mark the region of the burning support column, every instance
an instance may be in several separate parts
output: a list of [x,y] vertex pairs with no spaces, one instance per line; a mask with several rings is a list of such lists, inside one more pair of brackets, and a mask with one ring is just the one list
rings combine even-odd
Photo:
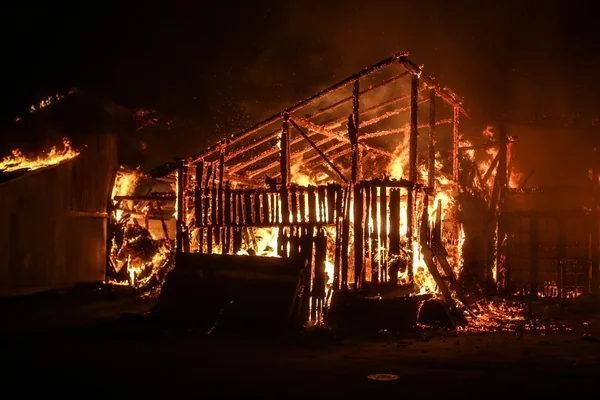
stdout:
[[176,254],[179,255],[182,253],[183,235],[183,223],[184,219],[183,210],[184,183],[184,164],[183,160],[177,160],[178,167],[177,172],[177,198],[176,202],[177,208],[177,228],[176,232],[177,236],[176,241]]
[[496,284],[499,286],[506,287],[504,258],[505,250],[504,245],[506,233],[506,224],[504,219],[504,215],[506,210],[506,197],[508,189],[508,183],[509,179],[508,172],[508,137],[504,125],[501,123],[498,136],[499,148],[497,173],[496,177],[498,188],[498,207],[496,227],[496,241],[495,258],[494,262],[495,266]]
[[429,142],[428,151],[429,155],[428,172],[428,187],[432,189],[435,187],[435,156],[436,134],[436,93],[435,89],[430,89],[429,116]]
[[363,210],[362,191],[359,184],[361,175],[361,149],[358,142],[359,118],[359,81],[355,80],[353,90],[353,114],[349,120],[348,131],[349,136],[352,147],[352,183],[354,190],[354,210],[352,210],[354,217],[354,261],[355,265],[354,278],[354,288],[359,289],[362,277],[363,263],[363,228],[362,224],[363,218]]
[[[418,130],[418,93],[419,79],[417,75],[413,74],[411,82],[410,128],[409,151],[409,179],[415,186],[417,179],[417,160]],[[414,188],[409,188],[407,198],[407,238],[409,250],[413,248],[415,221],[416,204],[414,196]],[[413,282],[413,270],[412,266],[416,256],[418,260],[418,254],[413,253],[409,264],[408,273],[409,284]]]

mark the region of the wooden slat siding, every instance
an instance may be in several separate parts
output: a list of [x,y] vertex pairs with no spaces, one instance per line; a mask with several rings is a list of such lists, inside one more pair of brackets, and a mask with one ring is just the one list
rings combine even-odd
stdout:
[[231,190],[229,186],[230,185],[226,185],[224,191],[224,223],[227,227],[228,226],[232,225],[232,208],[233,198]]
[[306,219],[306,192],[303,188],[299,188],[299,204],[300,218],[301,218],[299,222],[305,223]]
[[[380,222],[381,226],[379,239],[379,243],[380,247],[386,250],[388,249],[387,242],[387,229],[388,225],[387,216],[387,189],[388,188],[384,187],[379,188],[380,194],[379,193],[380,207]],[[388,277],[387,272],[387,256],[384,252],[381,260],[380,261],[380,278],[382,282],[386,282]]]
[[204,240],[205,230],[203,227],[199,227],[201,228],[198,228],[198,252],[202,254],[205,253],[204,250]]
[[307,262],[303,275],[304,294],[301,308],[301,312],[304,320],[308,320],[311,313],[310,305],[312,269],[313,269],[313,228],[302,228],[301,251],[302,256]]
[[203,205],[203,200],[202,189],[198,187],[197,186],[194,190],[195,194],[194,195],[194,203],[195,205],[194,210],[196,222],[199,226],[204,226],[205,224],[204,220]]
[[262,215],[261,222],[264,224],[269,224],[272,222],[270,216],[269,199],[269,195],[266,193],[262,193]]
[[251,202],[252,197],[251,193],[247,192],[245,193],[244,194],[243,200],[244,216],[244,224],[245,226],[249,226],[253,224],[253,218],[252,213],[253,209],[252,204],[252,200]]
[[389,204],[390,220],[390,225],[389,244],[390,254],[395,255],[400,255],[400,230],[401,222],[400,208],[401,210],[400,203],[401,199],[400,192],[401,189],[392,188],[390,191],[390,200]]
[[332,225],[335,221],[335,201],[336,189],[336,185],[331,183],[327,185],[327,222]]
[[327,216],[325,204],[326,202],[326,186],[321,185],[317,187],[318,205],[318,209],[319,221],[323,223],[327,220]]
[[[320,228],[315,239],[315,268],[313,288],[313,307],[315,310],[315,318],[322,312],[323,306],[323,301],[325,297],[325,286],[326,282],[325,271],[325,264],[327,252],[327,239],[323,230]],[[316,318],[312,319],[316,321]]]
[[363,211],[363,193],[361,185],[355,185],[354,189],[354,257],[355,261],[354,288],[357,289],[361,286],[362,282],[364,253],[363,248],[363,234],[364,230],[363,223],[364,218]]
[[371,192],[369,188],[365,187],[364,189],[365,195],[365,212],[364,217],[365,221],[364,232],[364,250],[365,260],[367,263],[366,267],[366,271],[368,274],[366,281],[372,282],[372,253],[370,247],[370,228],[371,202],[370,200],[371,196]]
[[294,224],[295,223],[301,222],[298,220],[298,206],[297,191],[295,186],[291,186],[290,189],[291,210],[292,216],[291,220]]
[[[20,295],[41,291],[69,287],[79,282],[92,282],[105,280],[107,241],[106,219],[94,216],[99,213],[106,212],[113,178],[117,169],[117,157],[114,137],[108,136],[97,139],[85,148],[78,157],[56,166],[34,171],[19,178],[0,184],[0,236],[0,296]],[[85,176],[90,176],[91,182],[85,182]]]
[[309,213],[308,215],[309,219],[309,223],[314,224],[316,224],[317,220],[316,197],[316,188],[313,186],[309,186],[307,190],[308,196],[308,209]]
[[260,224],[261,212],[261,204],[260,195],[258,192],[254,194],[254,198],[253,202],[254,210],[253,217],[254,215],[253,223],[256,224]]
[[342,290],[346,290],[348,288],[349,268],[349,239],[350,229],[349,227],[350,223],[349,219],[350,207],[350,191],[347,186],[344,190],[343,213],[342,222],[343,220],[342,229],[341,258],[341,286]]
[[373,222],[373,230],[370,235],[371,239],[371,246],[372,283],[379,283],[380,265],[379,261],[378,242],[377,238],[378,234],[379,225],[378,221],[377,208],[377,187],[374,186],[370,188],[371,192],[371,196],[370,217]]

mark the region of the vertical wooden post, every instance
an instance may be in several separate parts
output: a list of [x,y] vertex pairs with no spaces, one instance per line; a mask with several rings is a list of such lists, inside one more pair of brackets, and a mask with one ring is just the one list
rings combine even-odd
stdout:
[[390,191],[389,212],[390,216],[390,224],[389,245],[390,253],[393,255],[400,255],[400,204],[401,198],[400,193],[400,189],[392,188]]
[[379,219],[377,213],[377,187],[371,185],[370,190],[370,217],[373,222],[373,230],[370,234],[371,242],[371,254],[372,276],[372,283],[380,283],[379,274],[379,266],[380,262],[379,255],[378,234],[379,228]]
[[363,261],[363,194],[361,184],[356,184],[354,187],[354,258],[355,262],[354,277],[354,289],[359,289],[362,283]]
[[358,80],[354,82],[353,93],[353,113],[350,117],[348,127],[348,133],[352,148],[352,169],[351,178],[354,185],[360,181],[361,177],[361,150],[358,144],[359,120],[359,82]]
[[349,245],[350,223],[350,198],[351,194],[350,187],[348,186],[344,187],[343,217],[341,252],[341,271],[342,275],[341,282],[341,290],[348,290],[348,281],[349,259]]
[[372,254],[370,250],[370,210],[371,204],[370,200],[371,192],[368,186],[364,185],[363,188],[365,196],[364,203],[364,229],[363,240],[364,242],[363,246],[364,258],[366,262],[368,259],[368,264],[364,266],[365,270],[365,275],[369,272],[368,280],[373,283],[372,272]]
[[180,255],[183,250],[183,233],[184,212],[183,208],[184,186],[184,165],[183,160],[177,160],[177,203],[177,210],[176,251],[176,255]]
[[333,285],[334,290],[339,290],[341,286],[341,264],[342,242],[341,237],[342,237],[343,205],[343,193],[340,185],[336,186],[335,205],[336,234],[335,243],[334,266],[334,280]]
[[458,186],[459,182],[459,129],[460,109],[458,106],[454,106],[453,111],[453,150],[452,154],[453,158],[453,180],[455,185]]
[[224,225],[223,229],[224,233],[224,239],[222,249],[222,254],[229,254],[230,241],[231,227],[232,223],[231,218],[231,205],[232,201],[231,190],[229,183],[224,186]]
[[224,184],[224,160],[226,143],[223,141],[220,146],[219,169],[219,176],[218,199],[218,214],[217,216],[218,220],[218,224],[221,228],[221,231],[223,231],[222,227],[224,218],[223,196]]
[[[262,194],[262,214],[261,223],[264,224],[269,224],[271,223],[270,214],[269,195],[265,190]],[[240,213],[240,219],[242,218]]]
[[[354,205],[353,210],[347,209],[352,212],[354,217],[354,280],[354,289],[358,289],[360,286],[363,267],[363,195],[359,182],[361,178],[361,149],[358,142],[358,136],[360,119],[359,110],[360,106],[359,97],[360,87],[359,80],[355,80],[353,88],[353,113],[349,121],[348,132],[352,148],[352,171],[351,176],[353,189]],[[350,219],[350,214],[344,218]],[[350,193],[348,193],[348,202],[350,198]],[[349,220],[348,222],[348,236],[349,234]]]
[[508,147],[509,143],[508,138],[504,124],[500,124],[498,139],[499,148],[497,173],[495,182],[498,186],[498,210],[496,219],[497,227],[496,244],[495,252],[496,258],[495,262],[497,282],[496,283],[498,287],[505,287],[506,283],[504,259],[505,251],[506,223],[504,216],[506,211],[506,198],[508,190]]
[[287,187],[290,182],[290,161],[289,157],[290,143],[289,118],[289,113],[285,112],[284,111],[283,116],[282,126],[280,157],[280,170],[282,182],[282,187]]
[[388,266],[388,259],[387,255],[388,249],[387,240],[388,232],[387,234],[388,227],[387,214],[387,189],[384,185],[379,188],[380,212],[380,219],[381,227],[380,231],[379,244],[383,251],[380,256],[380,274],[382,282],[387,282],[388,278],[387,270]]
[[[417,163],[418,127],[418,93],[419,79],[417,75],[413,75],[411,80],[410,115],[409,159],[409,181],[417,184]],[[416,191],[412,188],[409,188],[407,198],[407,238],[408,246],[412,251],[412,246],[414,235],[416,203],[414,196]],[[413,271],[409,266],[408,273],[409,282],[412,283],[413,277]],[[412,265],[412,258],[417,255],[412,255],[409,265]]]
[[281,171],[282,182],[280,190],[281,204],[282,224],[290,224],[290,218],[288,196],[288,190],[290,183],[290,142],[289,119],[289,113],[285,112],[283,116],[281,143],[280,173]]
[[530,295],[535,298],[538,297],[539,275],[539,218],[537,214],[533,215],[532,213],[530,220],[530,259],[531,263],[530,270],[530,288],[531,290]]
[[436,135],[436,93],[435,89],[430,89],[429,112],[429,140],[428,151],[429,155],[428,172],[428,185],[431,189],[435,187],[435,157]]
[[253,198],[253,205],[254,209],[253,214],[253,224],[258,225],[260,224],[260,220],[261,214],[260,210],[261,210],[260,194],[257,192],[255,192]]
[[195,176],[197,187],[201,187],[202,185],[203,179],[204,163],[205,162],[201,161],[196,164],[196,176]]

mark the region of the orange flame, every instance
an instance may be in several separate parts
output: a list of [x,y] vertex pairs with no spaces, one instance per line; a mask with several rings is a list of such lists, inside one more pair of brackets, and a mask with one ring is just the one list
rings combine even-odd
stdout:
[[28,157],[23,154],[21,150],[17,149],[12,151],[12,155],[4,158],[0,162],[0,172],[10,172],[18,170],[27,170],[31,171],[59,164],[74,158],[80,154],[81,152],[72,148],[71,141],[67,138],[63,138],[63,149],[58,149],[55,145],[48,152],[44,152],[40,155],[33,158]]

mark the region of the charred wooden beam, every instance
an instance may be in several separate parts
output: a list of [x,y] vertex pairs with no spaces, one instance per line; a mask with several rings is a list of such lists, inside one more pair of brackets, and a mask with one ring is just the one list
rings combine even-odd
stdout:
[[[392,129],[361,134],[359,140],[363,141],[369,139],[381,137],[383,136],[394,135],[394,134],[406,132],[406,128],[395,128],[397,129]],[[453,119],[445,119],[436,121],[436,126],[451,123]],[[425,124],[420,124],[418,127],[419,129],[428,128],[430,127],[430,123]]]
[[204,163],[205,162],[201,161],[196,164],[196,178],[195,176],[197,186],[199,187],[202,185],[203,179],[204,167]]
[[318,147],[298,125],[292,119],[291,122],[292,124],[300,133],[313,148],[316,152],[320,154],[321,156],[326,162],[340,177],[344,182],[348,182],[345,176],[341,172]]
[[435,187],[435,157],[436,135],[436,93],[435,89],[430,89],[429,112],[429,136],[428,151],[429,155],[428,172],[428,187],[433,188]]
[[392,188],[390,191],[390,197],[389,208],[390,222],[389,245],[390,253],[393,255],[400,255],[400,221],[401,217],[400,212],[400,201],[401,203],[400,189]]
[[453,149],[452,153],[453,167],[452,169],[453,173],[453,180],[456,186],[458,185],[459,179],[459,143],[460,139],[459,134],[459,128],[460,110],[456,105],[453,109]]
[[364,255],[363,248],[363,218],[363,188],[359,185],[354,185],[354,208],[353,212],[354,216],[354,223],[353,227],[354,231],[354,264],[355,268],[354,275],[354,289],[359,289],[362,283],[363,269],[363,259]]
[[183,251],[183,237],[184,229],[183,231],[184,217],[183,203],[184,181],[184,164],[183,160],[178,160],[177,163],[177,213],[176,248],[176,252],[179,256]]
[[213,173],[213,163],[209,163],[207,168],[206,179],[204,183],[203,182],[202,187],[207,188],[209,187]]
[[319,220],[321,223],[325,222],[327,218],[326,213],[326,194],[325,189],[327,188],[323,185],[321,185],[317,186],[318,209],[318,216]]
[[[417,178],[417,163],[418,127],[418,95],[419,77],[414,74],[411,81],[411,104],[410,127],[409,150],[409,181],[416,182]],[[408,246],[411,250],[414,237],[416,199],[414,197],[415,193],[413,189],[409,189],[407,197],[407,233]],[[409,280],[412,284],[412,268],[408,268],[408,273]],[[409,264],[412,265],[412,258]],[[412,257],[416,256],[413,253]]]
[[[237,171],[245,168],[271,155],[277,154],[278,150],[269,150],[255,157],[251,160],[244,163],[239,164],[232,168]],[[247,172],[248,177],[253,177],[259,174],[267,171],[280,165],[280,161],[274,161],[266,166],[258,169]],[[313,150],[312,146],[308,146],[300,151],[291,151],[291,161],[299,161],[304,154]],[[329,142],[335,139],[340,140],[336,137],[327,137],[315,143],[320,146]],[[299,143],[303,141],[302,136],[291,140],[291,145]],[[313,131],[310,131],[306,134],[310,137],[318,133]],[[333,146],[324,151],[326,153],[332,150]],[[345,140],[341,145],[346,145],[349,143]],[[318,153],[315,157],[321,157]],[[273,176],[279,176],[279,172],[277,174]]]
[[219,190],[217,195],[218,197],[217,204],[218,202],[217,218],[218,224],[221,225],[223,224],[223,218],[224,214],[223,205],[223,178],[225,171],[225,150],[226,142],[221,142],[221,150],[219,154]]
[[[285,110],[285,112],[292,113],[305,106],[321,99],[336,90],[343,88],[364,76],[368,75],[377,70],[398,61],[401,57],[405,57],[409,54],[406,50],[392,56],[378,63],[364,69],[360,72],[349,77],[336,84],[329,87],[306,99],[299,102]],[[230,140],[231,144],[236,143],[243,139],[280,119],[283,114],[276,114],[257,124],[232,136]],[[208,156],[218,150],[218,145],[214,145],[190,158],[188,162],[194,163],[198,160]]]
[[468,112],[463,106],[461,101],[455,93],[450,90],[446,88],[441,87],[434,79],[425,74],[422,69],[407,58],[406,56],[400,58],[400,63],[409,71],[413,73],[413,76],[417,76],[430,88],[434,88],[440,97],[450,105],[457,107],[464,115],[468,117]]
[[536,169],[535,168],[531,168],[533,169],[526,175],[518,189],[523,190],[530,179],[534,174]]
[[296,124],[308,130],[328,137],[331,139],[336,139],[342,141],[347,141],[348,137],[341,132],[332,131],[328,127],[316,124],[304,118],[298,117],[293,117],[291,120]]
[[281,163],[280,172],[282,180],[280,196],[281,200],[282,223],[290,223],[290,218],[288,196],[288,190],[290,183],[290,142],[289,113],[284,113],[282,130],[281,153]]
[[[342,99],[337,102],[325,107],[320,109],[313,113],[309,114],[306,118],[311,118],[316,117],[325,113],[333,110],[353,100],[354,96],[349,96]],[[406,71],[402,73],[386,80],[378,84],[370,86],[368,89],[364,90],[359,93],[361,95],[368,93],[377,89],[385,86],[389,84],[397,81],[405,77],[411,73]]]
[[361,151],[358,140],[359,122],[359,100],[358,96],[359,88],[358,80],[354,86],[354,90],[355,98],[353,104],[354,105],[353,114],[349,116],[348,130],[348,134],[352,148],[352,159],[351,180],[354,185],[360,180]]
[[504,125],[501,124],[498,134],[498,140],[501,145],[497,156],[498,160],[497,177],[497,183],[499,191],[498,200],[498,212],[496,216],[496,228],[497,234],[496,236],[495,261],[497,284],[504,286],[505,280],[503,273],[504,271],[504,258],[505,250],[504,246],[506,231],[505,222],[503,218],[499,218],[499,215],[503,215],[506,211],[506,199],[508,188],[508,181],[509,177],[508,166],[508,150],[509,140]]
[[[373,283],[380,283],[380,265],[379,254],[380,254],[378,242],[379,220],[377,213],[377,187],[371,185],[370,190],[370,219],[373,225],[370,235],[371,241],[370,245],[371,251],[371,258],[372,280]],[[365,189],[369,191],[369,188]]]
[[289,113],[284,113],[283,116],[280,157],[280,170],[282,181],[282,188],[285,188],[287,190],[290,180],[290,142],[289,119]]
[[270,132],[262,137],[257,139],[254,141],[236,150],[230,152],[226,154],[225,162],[227,162],[241,155],[246,153],[246,152],[263,144],[269,142],[278,137],[282,134],[282,129],[280,128]]
[[[388,247],[387,240],[388,222],[387,215],[388,217],[387,206],[387,187],[379,187],[379,198],[380,202],[379,207],[379,216],[381,223],[380,235],[379,240],[379,244],[383,251],[387,251]],[[387,262],[387,255],[383,254],[380,261],[381,277],[382,281],[386,282],[388,277],[387,270],[388,267]]]
[[481,183],[482,185],[486,185],[489,180],[489,179],[496,168],[497,165],[499,170],[500,170],[500,168],[499,164],[501,156],[500,154],[501,152],[499,151],[494,158],[488,169],[482,178]]
[[[362,124],[364,127],[372,125],[377,123],[383,120],[399,114],[403,112],[411,110],[411,106],[402,107],[394,110],[391,110],[385,113],[369,119],[364,121]],[[373,106],[366,109],[361,113],[366,113],[373,110],[385,107],[389,101],[385,102],[380,104],[382,105]],[[418,100],[418,104],[423,104],[429,101],[427,98],[422,100]],[[411,97],[409,96],[401,96],[402,100]]]
[[349,256],[349,252],[350,220],[350,197],[351,193],[348,185],[344,189],[343,219],[342,229],[341,258],[341,271],[342,275],[341,282],[341,289],[344,290],[348,289]]

